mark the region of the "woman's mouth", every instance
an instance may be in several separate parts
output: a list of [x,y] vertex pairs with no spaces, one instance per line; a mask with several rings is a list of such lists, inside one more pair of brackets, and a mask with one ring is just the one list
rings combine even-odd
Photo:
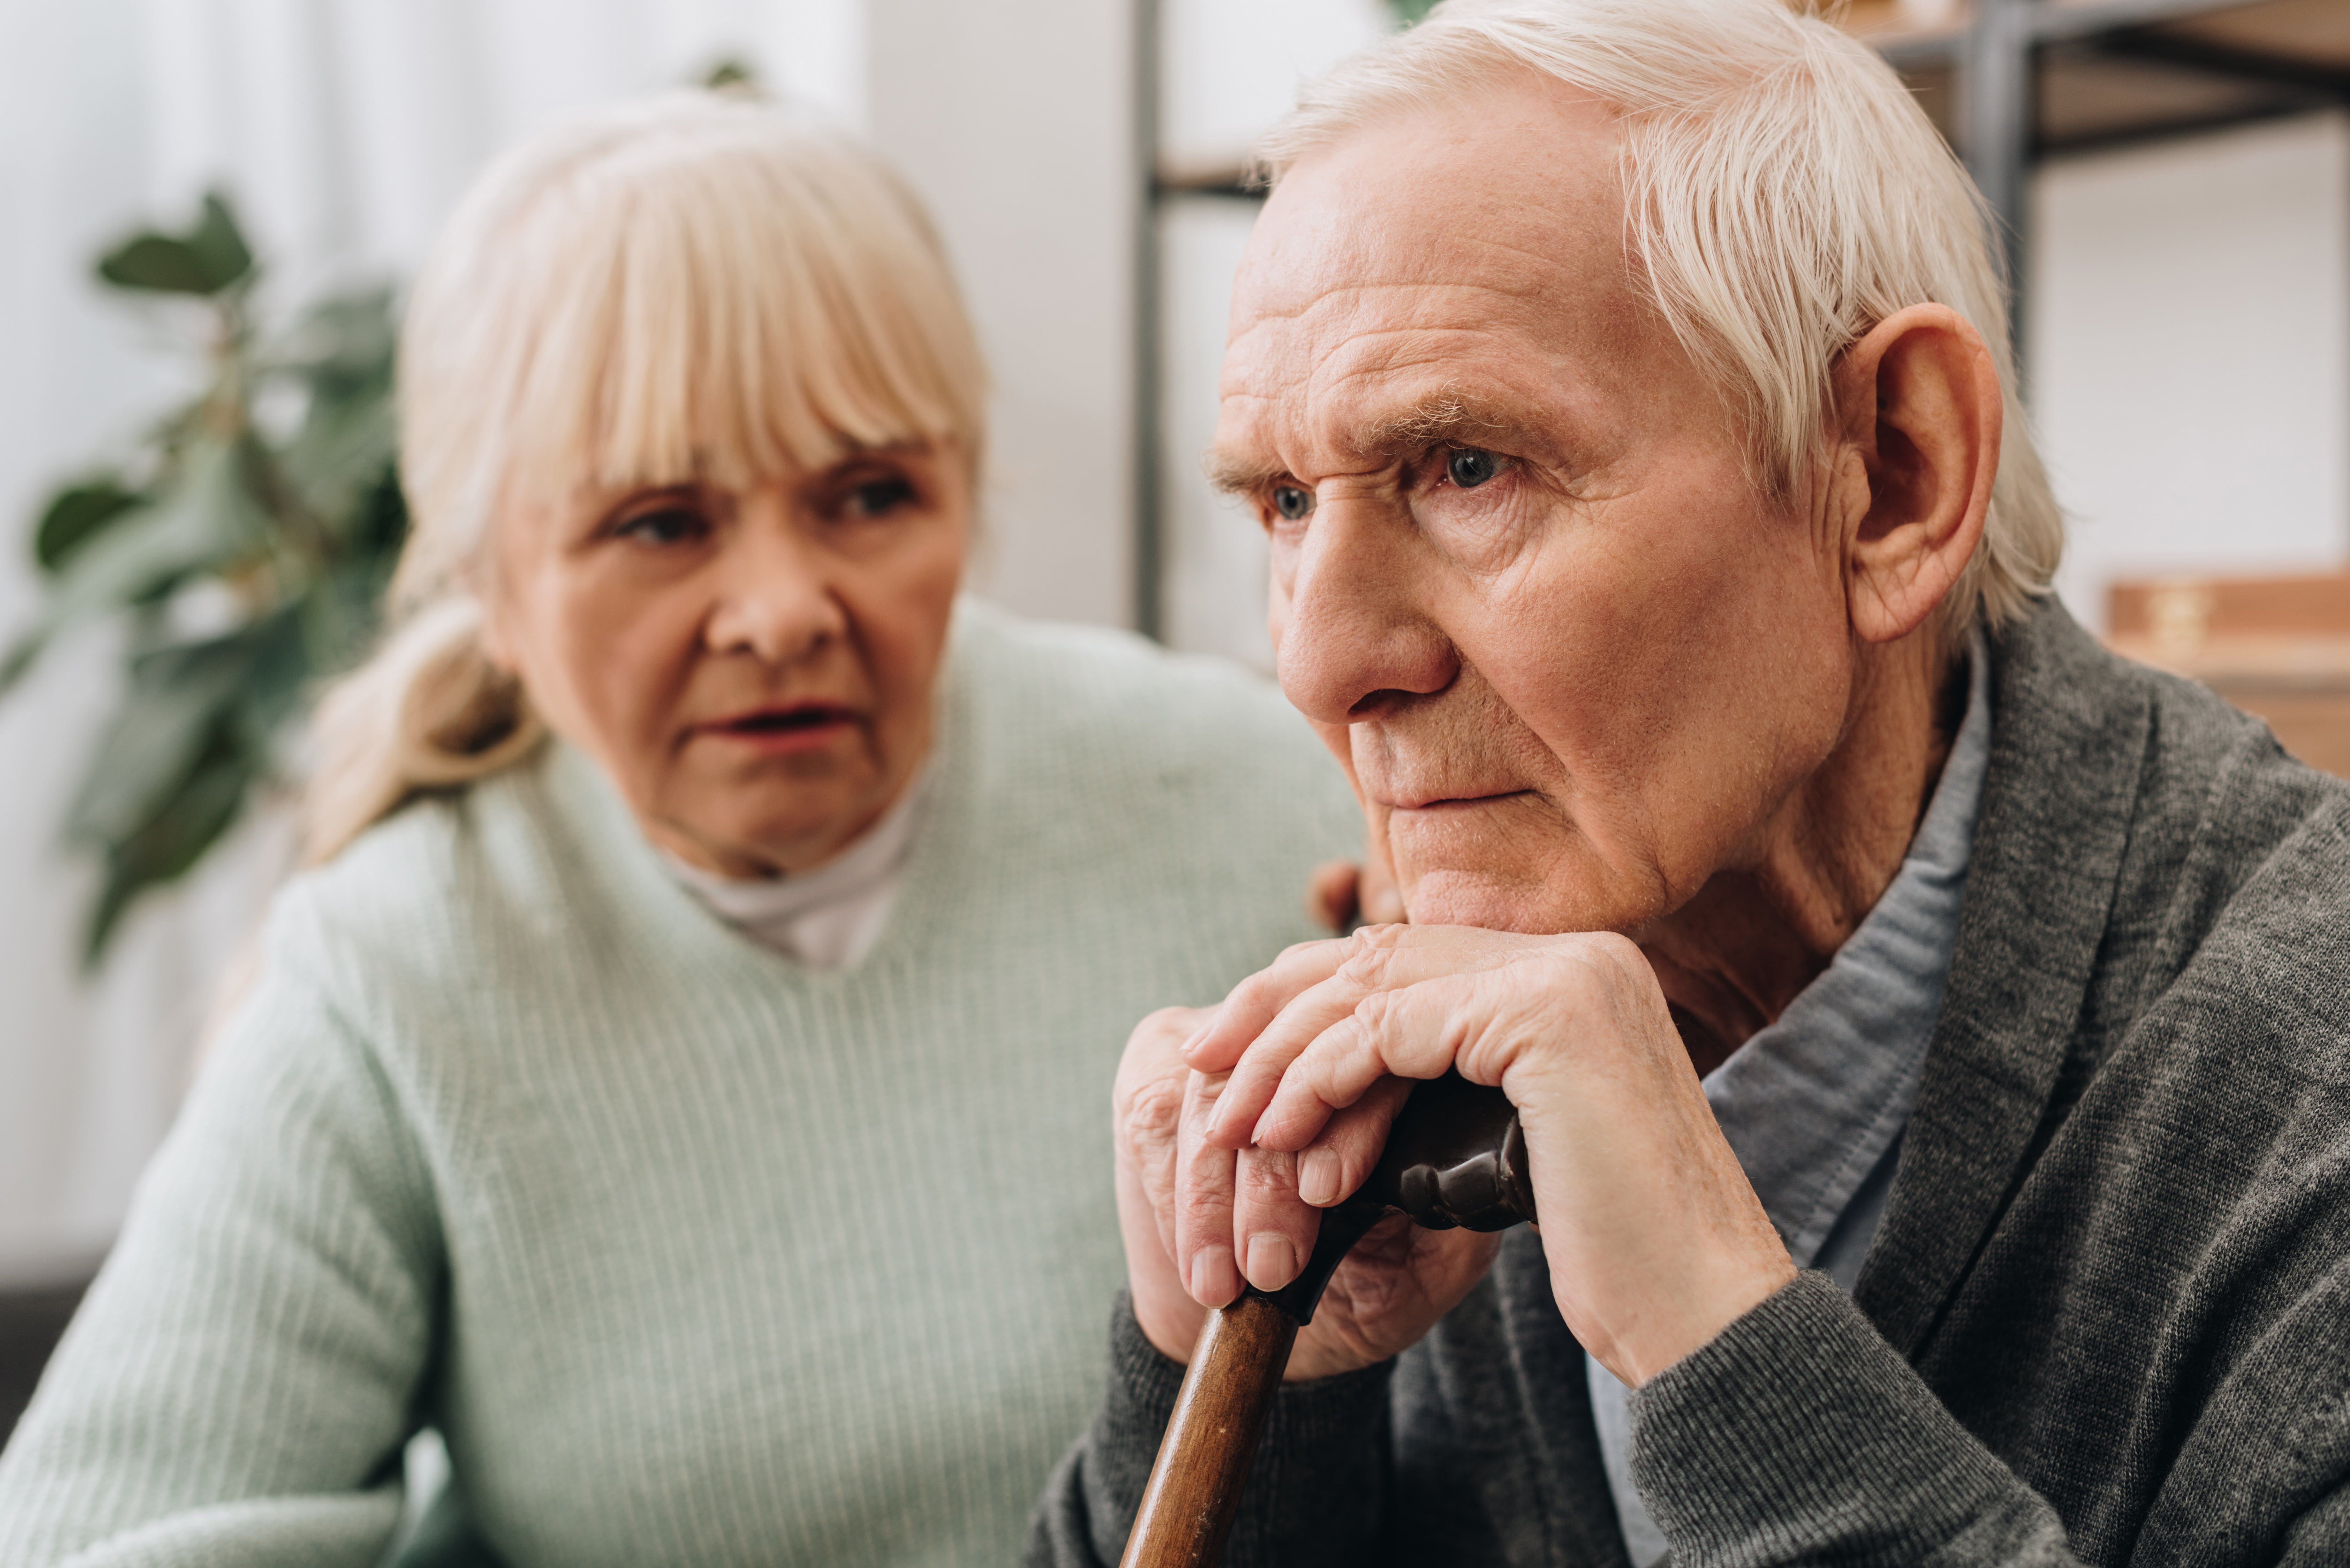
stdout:
[[702,732],[763,752],[780,753],[816,749],[830,744],[860,721],[855,710],[836,704],[807,702],[748,710],[700,726]]

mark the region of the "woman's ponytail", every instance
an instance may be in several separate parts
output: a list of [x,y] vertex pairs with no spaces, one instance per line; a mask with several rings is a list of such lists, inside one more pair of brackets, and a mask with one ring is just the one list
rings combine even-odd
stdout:
[[313,768],[303,803],[302,853],[307,865],[329,859],[368,826],[421,791],[460,785],[502,769],[538,744],[545,732],[515,679],[491,663],[481,645],[482,609],[471,595],[452,593],[403,618],[369,661],[326,691],[312,722]]

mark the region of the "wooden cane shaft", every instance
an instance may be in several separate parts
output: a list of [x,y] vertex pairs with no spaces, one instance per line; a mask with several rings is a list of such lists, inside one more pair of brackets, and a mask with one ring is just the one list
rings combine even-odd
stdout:
[[1286,1313],[1265,1297],[1244,1293],[1235,1303],[1210,1314],[1190,1362],[1119,1568],[1211,1568],[1219,1563],[1265,1418],[1283,1376],[1299,1326]]

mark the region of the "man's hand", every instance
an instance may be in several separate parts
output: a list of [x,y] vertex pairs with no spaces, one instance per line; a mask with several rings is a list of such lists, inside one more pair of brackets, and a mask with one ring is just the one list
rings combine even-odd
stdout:
[[[1633,943],[1613,934],[1524,936],[1469,927],[1370,927],[1344,940],[1300,945],[1233,992],[1174,1059],[1156,1044],[1161,1085],[1183,1064],[1196,1073],[1169,1124],[1166,1191],[1149,1207],[1182,1257],[1210,1257],[1222,1215],[1253,1282],[1271,1290],[1292,1279],[1315,1229],[1312,1208],[1337,1201],[1367,1178],[1397,1102],[1397,1078],[1429,1079],[1454,1067],[1471,1081],[1502,1086],[1520,1114],[1555,1294],[1571,1332],[1613,1374],[1635,1386],[1700,1346],[1794,1276],[1794,1267],[1714,1120],[1650,968]],[[1316,1364],[1337,1371],[1410,1344],[1466,1292],[1490,1254],[1470,1257],[1459,1232],[1419,1233],[1399,1269],[1370,1259],[1360,1282],[1373,1309],[1369,1333],[1357,1317]],[[1190,1300],[1214,1303],[1238,1288],[1211,1261],[1192,1267]],[[1180,1336],[1184,1325],[1163,1291],[1164,1332]],[[1196,1016],[1166,1024],[1166,1039]]]
[[[1235,1299],[1243,1284],[1236,1258],[1247,1261],[1257,1283],[1275,1288],[1295,1277],[1311,1250],[1319,1213],[1297,1199],[1291,1154],[1219,1147],[1203,1137],[1225,1085],[1225,1075],[1196,1073],[1183,1060],[1183,1048],[1213,1016],[1207,1011],[1175,1008],[1147,1017],[1130,1037],[1114,1090],[1118,1194],[1134,1310],[1144,1333],[1163,1354],[1187,1363],[1209,1310]],[[1396,1216],[1358,1242],[1326,1290],[1314,1320],[1299,1335],[1286,1371],[1292,1380],[1328,1376],[1386,1360],[1415,1342],[1474,1285],[1491,1262],[1496,1238],[1467,1232],[1422,1231]],[[1372,1166],[1409,1084],[1391,1079],[1331,1122],[1331,1144],[1346,1150],[1359,1180]],[[1268,1204],[1277,1205],[1289,1221],[1277,1239],[1234,1252],[1235,1213],[1259,1213]]]

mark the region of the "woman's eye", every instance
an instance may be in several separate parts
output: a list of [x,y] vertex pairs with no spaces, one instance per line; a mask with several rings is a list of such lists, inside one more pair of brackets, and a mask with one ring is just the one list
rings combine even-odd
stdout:
[[699,537],[706,529],[705,522],[700,514],[687,507],[672,506],[646,512],[623,519],[615,531],[619,536],[654,545],[676,545]]
[[915,501],[918,496],[911,483],[902,477],[891,476],[868,481],[855,485],[847,493],[845,510],[853,514],[868,518],[884,516]]
[[1314,496],[1312,492],[1301,486],[1290,485],[1275,485],[1272,492],[1272,504],[1274,511],[1282,518],[1288,521],[1298,521],[1308,515],[1314,508]]
[[1458,448],[1452,450],[1448,457],[1447,474],[1456,486],[1464,490],[1476,488],[1492,479],[1501,469],[1501,461],[1493,453],[1479,449]]

